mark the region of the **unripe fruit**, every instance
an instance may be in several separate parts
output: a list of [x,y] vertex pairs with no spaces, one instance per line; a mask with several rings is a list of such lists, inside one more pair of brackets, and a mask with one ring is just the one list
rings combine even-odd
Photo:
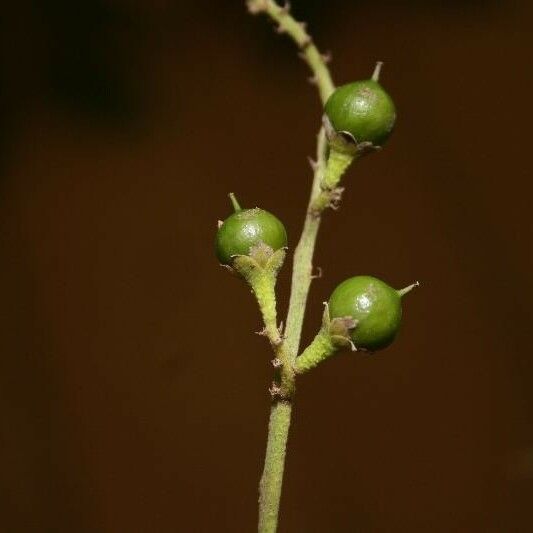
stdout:
[[333,130],[339,134],[346,133],[350,134],[357,144],[364,143],[370,143],[375,146],[380,146],[386,141],[393,129],[396,118],[395,106],[391,98],[378,82],[376,74],[376,79],[357,81],[337,88],[331,95],[325,105],[325,113],[331,124]]
[[241,255],[249,255],[252,248],[261,244],[267,245],[273,252],[287,246],[287,234],[284,226],[279,219],[267,211],[258,208],[238,210],[227,218],[218,229],[216,236],[215,250],[219,261],[223,264],[228,265],[232,264],[232,256]]
[[350,316],[357,321],[357,326],[351,331],[351,338],[357,348],[375,351],[386,347],[393,341],[400,327],[402,313],[401,302],[402,291],[398,291],[377,278],[369,276],[357,276],[348,279],[339,285],[332,294],[329,301],[329,311],[331,319]]

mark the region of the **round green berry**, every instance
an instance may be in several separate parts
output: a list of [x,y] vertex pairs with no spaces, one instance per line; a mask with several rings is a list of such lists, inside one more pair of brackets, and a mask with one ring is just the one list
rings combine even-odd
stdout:
[[350,316],[358,321],[356,327],[352,330],[351,338],[357,348],[373,351],[384,348],[393,341],[400,327],[402,313],[401,302],[401,293],[375,277],[367,276],[357,276],[348,279],[339,285],[332,294],[329,301],[330,319]]
[[227,265],[231,264],[233,255],[249,255],[252,248],[260,244],[265,244],[275,251],[287,246],[287,234],[284,226],[280,220],[269,212],[258,208],[238,210],[227,218],[218,229],[216,236],[215,251],[220,262]]
[[396,118],[395,106],[391,98],[375,79],[357,81],[337,88],[331,95],[325,105],[325,113],[336,132],[347,132],[352,135],[357,143],[369,142],[376,146],[381,146],[389,136],[393,129]]

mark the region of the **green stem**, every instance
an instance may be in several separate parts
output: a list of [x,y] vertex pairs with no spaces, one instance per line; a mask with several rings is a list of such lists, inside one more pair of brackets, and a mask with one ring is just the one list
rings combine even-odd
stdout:
[[341,178],[354,159],[354,155],[343,152],[335,149],[331,149],[328,159],[325,174],[321,184],[322,189],[334,189],[339,183]]
[[275,288],[278,272],[284,262],[285,250],[281,249],[266,255],[261,254],[261,249],[257,249],[247,256],[238,256],[234,258],[233,268],[246,280],[255,296],[263,319],[264,329],[261,333],[268,337],[276,357],[274,361],[277,372],[276,381],[271,390],[273,396],[287,400],[291,398],[294,390],[294,370],[288,357],[277,321],[276,299]]
[[269,340],[276,355],[277,363],[281,365],[278,372],[278,383],[276,384],[277,390],[273,391],[273,395],[286,400],[290,399],[294,391],[294,370],[290,360],[277,323],[276,301],[275,288],[278,268],[268,268],[272,266],[268,263],[266,268],[256,271],[255,275],[248,277],[248,281],[252,288],[261,311],[265,327],[264,331]]
[[286,337],[281,346],[282,353],[281,390],[290,392],[274,397],[270,415],[265,462],[259,490],[259,516],[258,533],[276,533],[277,527],[286,449],[290,425],[295,376],[293,367],[299,346],[307,298],[312,278],[312,259],[318,230],[320,223],[320,217],[313,214],[310,208],[321,190],[320,185],[325,165],[327,144],[324,131],[321,130],[318,137],[317,150],[317,158],[311,194],[303,230],[294,257],[291,293],[287,320]]
[[265,271],[259,273],[257,277],[250,283],[255,294],[262,316],[265,328],[265,333],[271,343],[275,347],[281,343],[281,337],[277,323],[276,300],[275,290],[276,276],[270,272]]
[[321,220],[320,213],[312,212],[312,207],[321,191],[321,183],[326,159],[327,143],[324,130],[319,131],[317,146],[317,158],[311,194],[302,233],[294,254],[291,292],[287,317],[286,338],[285,344],[292,362],[296,359],[300,343],[301,333],[308,295],[312,279],[312,260],[317,236]]
[[322,328],[315,337],[312,343],[297,358],[294,365],[295,373],[300,374],[306,372],[314,368],[323,361],[335,353],[338,349],[333,342],[329,333]]
[[[291,397],[294,391],[294,379],[295,373],[284,344],[281,335],[277,322],[276,301],[275,288],[277,271],[273,272],[270,270],[267,269],[257,272],[257,275],[248,280],[256,297],[262,316],[265,328],[264,333],[268,338],[274,351],[278,364],[280,364],[278,375],[277,391],[272,391],[273,395],[288,401]],[[279,466],[275,465],[273,471],[279,470]],[[276,454],[274,461],[280,460]]]
[[277,531],[278,518],[286,451],[286,446],[290,424],[292,407],[291,402],[278,400],[272,406],[269,423],[265,466],[259,486],[259,518],[258,529],[259,533],[270,533]]
[[355,155],[347,153],[331,148],[329,154],[323,180],[321,182],[321,191],[314,201],[311,208],[312,212],[316,213],[320,213],[328,207],[335,206],[336,202],[340,199],[340,193],[343,191],[338,186],[343,175],[355,159]]
[[[286,448],[290,425],[295,376],[293,365],[298,351],[307,297],[312,278],[312,259],[317,235],[320,223],[320,213],[312,212],[311,207],[321,191],[320,185],[325,166],[327,145],[324,131],[322,128],[318,136],[317,157],[311,195],[300,241],[295,251],[290,300],[287,320],[286,339],[278,348],[278,357],[282,364],[278,379],[280,393],[273,395],[264,468],[260,484],[258,533],[275,533],[277,529]],[[248,0],[247,4],[251,14],[264,13],[277,23],[279,31],[288,35],[300,49],[302,57],[313,73],[313,81],[317,86],[323,105],[334,90],[334,85],[324,56],[320,53],[307,32],[304,24],[297,22],[290,14],[287,6],[282,7],[272,0]]]
[[278,273],[284,261],[286,253],[283,248],[274,252],[268,246],[260,245],[252,249],[249,255],[241,255],[234,258],[232,266],[247,282],[255,295],[262,317],[264,325],[263,334],[268,337],[272,346],[276,351],[282,344],[281,334],[277,322],[276,298],[275,289]]

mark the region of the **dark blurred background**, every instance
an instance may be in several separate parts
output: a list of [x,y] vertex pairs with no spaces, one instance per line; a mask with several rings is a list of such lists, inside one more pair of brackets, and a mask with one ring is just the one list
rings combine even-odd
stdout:
[[[306,70],[287,38],[275,34],[266,19],[248,17],[243,2],[37,0],[2,4],[0,108],[0,418],[0,532],[254,532],[258,483],[262,465],[269,407],[270,353],[264,338],[254,335],[261,322],[247,287],[218,267],[212,251],[216,220],[230,214],[227,192],[236,191],[243,204],[268,208],[286,222],[292,247],[297,243],[312,176],[305,157],[313,154],[321,110]],[[325,275],[313,284],[304,336],[308,342],[318,327],[323,302],[341,279],[360,273],[374,274],[399,287],[419,279],[423,287],[406,300],[403,333],[391,348],[374,356],[342,354],[299,381],[282,504],[281,532],[428,532],[521,533],[533,531],[533,363],[530,345],[532,315],[531,190],[531,21],[533,6],[530,1],[293,1],[295,15],[307,19],[320,47],[333,53],[333,72],[337,83],[370,76],[375,60],[385,61],[382,82],[395,98],[400,113],[396,132],[383,152],[367,157],[348,173],[342,210],[326,214],[315,259]],[[286,311],[290,264],[286,264],[280,282],[280,307]]]

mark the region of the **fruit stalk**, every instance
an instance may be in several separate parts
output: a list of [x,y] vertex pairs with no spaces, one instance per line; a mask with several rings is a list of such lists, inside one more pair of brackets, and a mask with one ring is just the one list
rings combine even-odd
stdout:
[[275,275],[269,272],[265,272],[260,274],[252,286],[262,315],[265,328],[265,334],[268,338],[273,346],[275,347],[281,343],[281,337],[277,322],[276,303],[275,286],[276,280]]
[[294,254],[291,291],[287,318],[286,339],[285,344],[293,364],[299,348],[301,333],[309,289],[313,278],[312,272],[313,268],[312,262],[316,240],[321,220],[320,214],[311,209],[321,192],[321,184],[326,164],[327,142],[325,132],[322,128],[318,134],[317,149],[317,157],[312,188],[302,233]]
[[294,365],[295,371],[298,375],[304,373],[310,370],[335,353],[338,348],[333,342],[328,332],[322,329],[315,337],[311,344],[297,358]]
[[[232,267],[236,271],[244,278],[251,288],[254,294],[260,310],[263,320],[264,328],[261,333],[267,337],[275,351],[282,343],[281,334],[277,322],[276,296],[275,289],[278,272],[282,265],[285,257],[285,250],[281,249],[274,252],[267,247],[257,247],[255,254],[253,250],[250,256],[238,256],[233,260]],[[264,249],[267,255],[262,256],[262,264],[258,263],[256,259],[261,256]]]
[[354,160],[354,155],[333,149],[330,152],[324,177],[321,185],[324,190],[331,190],[338,186],[340,179]]

